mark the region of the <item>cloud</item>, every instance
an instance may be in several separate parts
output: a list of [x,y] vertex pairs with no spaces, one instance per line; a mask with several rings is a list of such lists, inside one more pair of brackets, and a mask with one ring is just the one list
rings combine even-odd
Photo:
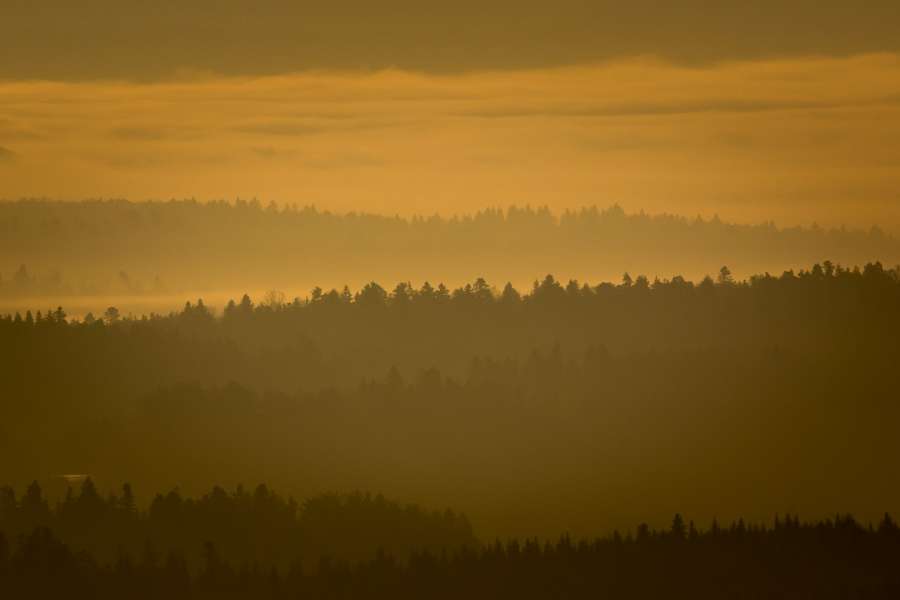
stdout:
[[294,119],[262,120],[256,119],[252,122],[233,127],[233,131],[244,134],[264,136],[305,137],[326,134],[350,133],[382,128],[387,128],[403,124],[402,119],[387,119],[374,115],[368,115],[361,113],[326,117]]
[[7,148],[0,146],[0,164],[5,163],[10,163],[14,161],[18,158],[18,154]]
[[297,149],[266,146],[250,148],[252,155],[260,159],[268,161],[286,161],[296,168],[316,170],[333,170],[371,168],[381,167],[385,165],[385,161],[376,156],[363,152],[343,151],[339,150],[331,152],[303,152]]
[[300,154],[296,149],[290,149],[278,148],[270,146],[263,147],[257,147],[251,148],[251,153],[256,157],[267,160],[275,160],[292,159],[298,157]]
[[654,0],[511,0],[436,2],[349,0],[340,3],[261,0],[250,4],[233,0],[160,0],[150,3],[110,0],[44,0],[40,2],[14,2],[0,23],[0,79],[122,80],[145,81],[197,76],[260,76],[302,71],[400,69],[429,73],[460,73],[489,69],[501,70],[546,68],[651,55],[690,64],[712,64],[724,60],[818,55],[841,56],[878,51],[900,51],[900,8],[895,0],[866,0],[862,7],[844,0],[793,1],[775,0],[682,0],[673,3]]
[[211,150],[207,150],[203,152],[195,152],[185,155],[179,155],[164,151],[157,151],[152,149],[147,151],[94,151],[83,154],[80,158],[120,171],[144,171],[157,174],[167,171],[179,171],[207,167],[219,168],[234,162],[235,158],[231,156]]
[[257,123],[239,126],[234,128],[235,131],[243,133],[256,134],[267,136],[289,136],[293,137],[320,134],[330,129],[319,125],[313,125],[300,122],[281,121],[279,122],[271,122]]
[[112,127],[107,133],[109,138],[128,142],[158,142],[170,140],[176,141],[195,140],[209,136],[211,132],[199,127],[193,126],[189,123],[181,122],[176,125],[170,124],[162,125],[155,123],[149,123],[145,125],[128,125]]
[[485,111],[463,111],[455,114],[460,116],[493,119],[504,118],[555,117],[617,117],[640,116],[659,116],[717,112],[724,113],[744,113],[795,110],[826,109],[843,108],[876,104],[898,104],[894,97],[885,97],[879,99],[841,102],[757,100],[749,101],[735,98],[710,101],[686,102],[664,102],[648,103],[639,101],[627,103],[592,106],[570,106],[527,108],[521,108],[514,105],[499,107]]
[[310,169],[329,170],[366,169],[386,166],[388,163],[377,156],[363,152],[337,152],[331,154],[307,157],[303,159],[302,164]]
[[41,139],[41,136],[34,132],[20,126],[8,119],[0,119],[0,140],[11,140],[15,141],[26,140],[34,140]]
[[110,130],[110,136],[116,139],[128,141],[157,141],[165,139],[168,137],[167,133],[161,129],[145,127],[121,127]]

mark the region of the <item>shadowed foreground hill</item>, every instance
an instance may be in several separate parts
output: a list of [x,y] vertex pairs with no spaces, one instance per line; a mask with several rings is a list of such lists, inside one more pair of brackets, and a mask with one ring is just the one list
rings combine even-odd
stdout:
[[19,498],[13,488],[0,486],[0,530],[14,541],[38,528],[48,528],[77,551],[89,551],[97,558],[109,562],[124,554],[162,557],[173,552],[194,567],[200,566],[204,544],[215,546],[217,555],[232,562],[285,568],[296,563],[314,564],[322,556],[349,561],[368,560],[378,549],[404,559],[414,551],[439,551],[446,548],[476,547],[477,543],[467,518],[450,510],[429,512],[415,505],[404,505],[369,494],[323,494],[301,502],[282,496],[261,484],[251,491],[239,486],[231,493],[218,486],[198,498],[187,497],[175,490],[155,496],[145,511],[140,508],[128,483],[119,492],[103,496],[90,478],[85,479],[76,494],[70,487],[64,500],[53,505],[34,481]]
[[412,553],[405,562],[381,551],[370,559],[355,563],[324,558],[313,565],[292,564],[286,569],[275,569],[268,563],[228,561],[211,542],[204,545],[202,567],[192,569],[178,553],[157,554],[147,549],[140,560],[122,551],[114,562],[97,561],[85,553],[75,553],[45,528],[19,538],[12,551],[6,537],[0,534],[0,585],[6,591],[21,597],[116,598],[416,598],[565,598],[588,597],[650,599],[793,598],[895,598],[900,591],[896,557],[900,549],[900,531],[887,514],[877,528],[863,526],[849,516],[805,524],[795,517],[776,518],[773,527],[748,526],[741,520],[724,529],[716,523],[703,532],[677,514],[667,531],[653,531],[641,524],[635,533],[577,542],[564,535],[555,544],[534,539],[499,542],[483,547],[449,547],[437,552],[425,550]]

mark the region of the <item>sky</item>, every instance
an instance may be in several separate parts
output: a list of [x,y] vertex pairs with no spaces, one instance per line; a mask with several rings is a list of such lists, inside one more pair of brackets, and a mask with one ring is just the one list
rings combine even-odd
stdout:
[[646,2],[391,2],[196,2],[3,1],[0,14],[0,198],[250,198],[315,205],[328,210],[410,214],[450,214],[513,204],[547,205],[554,209],[617,203],[630,210],[711,216],[742,222],[872,226],[900,232],[900,2],[872,2]]

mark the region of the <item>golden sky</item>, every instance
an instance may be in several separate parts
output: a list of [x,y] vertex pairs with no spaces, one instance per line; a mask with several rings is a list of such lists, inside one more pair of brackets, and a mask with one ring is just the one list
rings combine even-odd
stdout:
[[34,197],[223,198],[246,197],[382,213],[454,213],[512,204],[545,204],[555,209],[618,202],[627,209],[721,216],[735,221],[871,225],[900,230],[900,41],[900,2],[754,3],[672,3],[647,14],[651,4],[565,1],[551,10],[542,3],[463,3],[428,11],[411,2],[358,3],[329,8],[267,0],[248,13],[250,2],[116,3],[99,0],[39,3],[6,0],[0,24],[0,198]]

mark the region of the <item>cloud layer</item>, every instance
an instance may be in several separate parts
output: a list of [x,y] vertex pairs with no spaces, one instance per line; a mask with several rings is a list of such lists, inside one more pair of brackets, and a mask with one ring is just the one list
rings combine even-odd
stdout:
[[736,220],[870,224],[900,227],[900,55],[874,54],[842,58],[777,59],[720,63],[699,67],[637,59],[590,66],[437,75],[388,70],[368,73],[325,71],[266,77],[204,77],[166,83],[54,82],[10,82],[0,85],[0,145],[18,160],[4,162],[0,195],[13,199],[20,196],[165,198],[254,196],[336,209],[384,212],[453,212],[513,203],[547,204],[555,208],[618,202],[629,208],[723,215]]
[[491,69],[545,68],[645,55],[692,63],[812,55],[843,56],[869,52],[900,51],[900,4],[894,0],[753,0],[681,0],[672,3],[655,0],[456,0],[452,2],[423,2],[419,0],[343,0],[339,2],[308,2],[293,0],[157,0],[150,2],[114,0],[4,0],[0,8],[0,78],[156,80],[187,72],[255,76],[315,69],[402,69],[438,73]]
[[0,146],[0,163],[7,163],[13,161],[17,155],[12,151],[4,147]]

